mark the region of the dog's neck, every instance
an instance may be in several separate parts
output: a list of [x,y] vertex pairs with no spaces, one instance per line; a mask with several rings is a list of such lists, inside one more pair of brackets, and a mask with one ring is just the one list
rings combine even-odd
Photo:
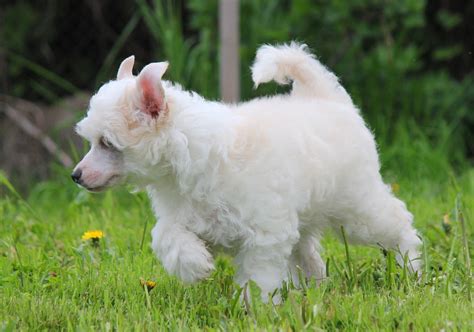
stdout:
[[166,84],[165,88],[167,104],[169,109],[170,122],[167,145],[163,157],[163,166],[170,170],[168,176],[174,177],[180,192],[190,193],[194,195],[200,195],[212,189],[213,179],[217,177],[221,167],[226,163],[231,148],[235,139],[235,128],[239,117],[232,111],[232,107],[222,103],[207,101],[197,94],[184,91],[178,86]]

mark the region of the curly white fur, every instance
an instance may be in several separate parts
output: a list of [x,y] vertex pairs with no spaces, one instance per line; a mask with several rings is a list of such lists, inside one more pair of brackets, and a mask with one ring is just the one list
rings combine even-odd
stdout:
[[[403,202],[396,198],[382,180],[375,141],[349,96],[335,76],[314,58],[303,46],[294,43],[277,47],[265,46],[259,49],[251,74],[256,85],[273,80],[282,83],[293,81],[293,91],[289,94],[257,99],[236,105],[207,101],[195,94],[184,91],[177,85],[160,80],[167,64],[155,64],[155,69],[145,69],[137,76],[132,75],[133,58],[126,59],[119,70],[119,79],[103,86],[92,100],[87,117],[78,124],[77,131],[92,143],[92,152],[75,169],[82,169],[83,185],[90,189],[107,187],[109,177],[122,178],[147,189],[158,221],[152,232],[153,240],[152,246],[167,271],[190,283],[207,277],[213,268],[212,250],[216,247],[224,248],[233,255],[237,266],[236,281],[242,285],[251,279],[259,285],[265,298],[290,275],[295,276],[297,265],[308,275],[322,280],[325,276],[325,267],[320,255],[319,239],[328,228],[340,235],[342,227],[351,243],[381,246],[398,250],[401,264],[406,253],[411,269],[418,271],[418,248],[420,241],[412,225],[412,216]],[[145,110],[138,101],[145,95],[141,82],[147,77],[153,80],[160,108]],[[105,137],[115,148],[105,166],[100,140]]]

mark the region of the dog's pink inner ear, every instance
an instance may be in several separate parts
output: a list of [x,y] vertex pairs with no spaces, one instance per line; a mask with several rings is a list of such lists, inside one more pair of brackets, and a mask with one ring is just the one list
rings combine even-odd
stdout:
[[137,83],[140,94],[140,110],[154,118],[158,117],[163,110],[166,109],[165,101],[164,90],[161,84],[161,78],[165,71],[168,65],[167,63],[153,63],[146,66],[139,75]]
[[144,112],[155,118],[159,116],[160,112],[164,109],[164,98],[161,86],[154,85],[153,81],[146,78],[144,78],[139,81],[142,95],[141,96],[141,105],[140,109]]

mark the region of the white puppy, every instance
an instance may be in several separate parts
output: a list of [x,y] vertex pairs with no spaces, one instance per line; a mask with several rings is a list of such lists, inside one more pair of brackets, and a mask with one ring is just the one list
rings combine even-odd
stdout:
[[168,66],[166,62],[148,64],[137,77],[132,74],[133,56],[122,61],[116,80],[107,83],[92,97],[87,115],[77,126],[77,132],[91,143],[91,150],[77,166],[72,175],[74,181],[92,191],[99,191],[125,180],[147,190],[158,221],[152,232],[152,247],[167,271],[187,282],[193,282],[207,277],[213,268],[213,257],[210,250],[218,245],[234,255],[237,267],[236,280],[241,286],[251,279],[261,287],[264,298],[300,267],[306,275],[321,279],[325,278],[325,264],[321,258],[319,240],[328,228],[340,236],[343,230],[350,243],[381,246],[397,250],[399,263],[408,262],[411,270],[419,271],[418,248],[420,241],[412,225],[412,216],[403,202],[396,198],[382,180],[375,141],[349,96],[333,74],[308,53],[305,46],[293,44],[274,47],[265,45],[259,49],[251,72],[255,85],[273,80],[279,83],[294,82],[291,94],[273,96],[233,105],[208,101],[196,94],[184,91],[180,86],[161,79]]

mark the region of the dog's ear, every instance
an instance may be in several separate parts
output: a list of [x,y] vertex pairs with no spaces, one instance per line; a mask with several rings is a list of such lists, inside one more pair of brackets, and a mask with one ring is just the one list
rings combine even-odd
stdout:
[[117,80],[120,80],[125,78],[129,78],[133,77],[133,73],[132,72],[134,64],[134,60],[135,58],[133,55],[123,60],[118,70],[117,75]]
[[141,111],[155,118],[159,116],[162,111],[166,108],[164,90],[161,84],[161,79],[168,66],[168,62],[161,62],[157,63],[152,63],[144,67],[137,78],[137,88],[140,100],[140,105],[139,107]]

